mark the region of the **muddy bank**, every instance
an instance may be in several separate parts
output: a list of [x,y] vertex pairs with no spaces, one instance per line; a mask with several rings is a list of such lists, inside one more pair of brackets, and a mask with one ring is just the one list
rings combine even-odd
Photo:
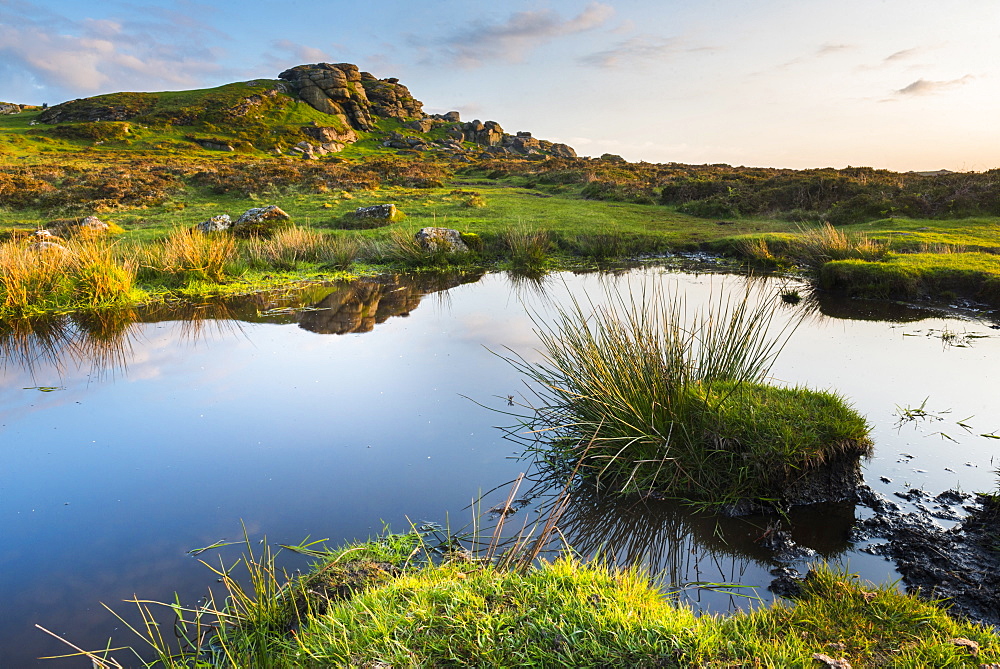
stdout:
[[[994,497],[949,490],[935,496],[918,489],[895,492],[896,496],[911,503],[916,510],[906,511],[897,503],[862,484],[857,489],[856,507],[869,509],[874,515],[854,522],[848,540],[863,552],[883,557],[894,563],[907,592],[931,600],[944,602],[951,614],[1000,628],[1000,503]],[[786,598],[796,598],[802,591],[804,578],[791,564],[809,556],[808,550],[795,543],[788,532],[780,530],[772,533],[759,543],[772,552],[773,560],[781,565],[770,571],[775,578],[768,587],[773,593]]]
[[[894,502],[880,495],[867,486],[859,488],[862,503],[875,511],[876,515],[857,524],[852,534],[854,541],[875,541],[860,550],[893,560],[908,591],[929,599],[945,599],[953,612],[1000,628],[1000,547],[997,542],[1000,525],[1000,505],[994,498],[948,490],[934,497],[917,488],[897,494],[915,504],[917,512],[905,512]],[[953,527],[943,527],[939,520],[949,521],[960,519]]]

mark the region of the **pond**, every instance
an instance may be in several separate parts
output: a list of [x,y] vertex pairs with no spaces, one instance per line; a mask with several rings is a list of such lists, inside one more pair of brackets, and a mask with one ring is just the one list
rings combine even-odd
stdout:
[[[36,623],[88,649],[137,641],[100,603],[127,614],[131,597],[193,603],[214,583],[213,574],[197,560],[235,562],[241,547],[230,546],[192,557],[188,551],[224,540],[241,541],[244,524],[252,542],[292,543],[329,537],[331,545],[429,521],[457,529],[472,522],[472,503],[485,493],[480,510],[504,501],[508,483],[530,467],[519,445],[494,426],[512,425],[507,399],[527,393],[523,379],[501,355],[515,353],[538,360],[531,316],[544,319],[570,295],[602,301],[607,285],[626,290],[645,281],[664,281],[696,303],[715,293],[744,289],[744,277],[647,266],[619,273],[556,274],[539,283],[492,273],[481,277],[387,277],[346,286],[314,286],[216,304],[147,310],[121,315],[5,327],[0,348],[4,361],[0,400],[0,594],[0,667],[32,666],[40,656],[67,653],[69,649],[33,627]],[[952,488],[969,491],[994,489],[998,441],[986,436],[1000,430],[1000,395],[994,389],[1000,364],[1000,333],[988,319],[894,305],[823,298],[781,308],[779,320],[807,315],[772,369],[776,380],[844,394],[872,424],[876,455],[864,466],[866,482],[883,495],[920,487],[933,495]],[[771,517],[725,518],[695,514],[671,503],[578,496],[560,524],[568,541],[583,554],[603,553],[663,570],[674,583],[737,583],[749,586],[766,602],[776,556],[761,540],[777,522]],[[805,553],[795,560],[829,559],[878,582],[898,578],[891,562],[867,553],[849,537],[853,522],[868,511],[848,503],[797,508],[783,522]],[[688,586],[683,597],[712,612],[750,606],[755,601],[731,592]],[[519,526],[545,504],[544,485],[535,485],[532,500],[507,523]],[[806,288],[790,279],[755,279],[751,288],[775,299],[779,288]],[[289,569],[306,567],[307,560],[289,555]],[[80,659],[43,663],[80,667]]]

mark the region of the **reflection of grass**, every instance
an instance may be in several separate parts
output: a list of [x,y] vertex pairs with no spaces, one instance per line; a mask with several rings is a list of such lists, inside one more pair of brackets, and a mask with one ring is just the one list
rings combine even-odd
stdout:
[[749,293],[728,302],[717,300],[690,314],[681,299],[657,289],[627,296],[609,293],[610,306],[595,307],[591,315],[575,300],[570,308],[558,311],[552,325],[542,325],[539,333],[546,358],[535,365],[516,358],[511,362],[534,382],[542,405],[528,421],[534,429],[551,431],[555,456],[584,461],[585,471],[625,491],[653,492],[706,504],[722,504],[745,498],[779,498],[783,487],[799,476],[845,454],[859,455],[870,449],[865,421],[832,393],[766,386],[762,383],[790,330],[769,331],[777,301],[752,306]]

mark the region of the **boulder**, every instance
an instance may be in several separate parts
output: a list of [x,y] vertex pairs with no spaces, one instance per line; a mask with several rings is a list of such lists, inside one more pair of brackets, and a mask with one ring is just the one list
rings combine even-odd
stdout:
[[315,153],[315,148],[309,142],[301,141],[290,150],[299,152],[304,159],[316,159],[319,157]]
[[0,115],[16,114],[23,110],[24,106],[19,104],[13,103],[0,103]]
[[43,253],[64,256],[71,253],[67,248],[55,242],[49,241],[39,241],[31,244],[26,248],[37,253]]
[[235,147],[222,140],[214,139],[196,139],[195,142],[205,149],[210,150],[231,152],[235,152]]
[[77,232],[94,235],[108,232],[111,228],[110,225],[102,221],[95,216],[91,215],[86,217],[79,223]]
[[425,115],[422,109],[422,102],[414,98],[406,86],[400,84],[396,78],[378,79],[368,73],[362,73],[362,84],[370,103],[370,110],[372,114],[382,117],[396,118],[401,120],[411,118],[423,119]]
[[577,154],[573,148],[566,144],[562,143],[553,143],[549,150],[552,155],[563,158],[573,158],[577,157]]
[[504,134],[502,127],[494,121],[487,121],[484,123],[478,120],[465,123],[460,126],[465,141],[470,141],[485,146],[498,146],[503,142]]
[[360,207],[355,210],[355,218],[393,220],[399,216],[399,212],[394,204],[382,204],[365,207]]
[[358,138],[354,129],[347,127],[340,129],[330,126],[307,125],[301,129],[302,133],[321,144],[334,143],[338,143],[342,145],[355,142]]
[[205,233],[218,232],[226,230],[232,226],[232,222],[228,213],[214,216],[207,220],[197,224],[195,228],[200,231]]
[[321,112],[339,117],[352,128],[359,130],[370,131],[373,127],[370,109],[371,105],[362,82],[361,74],[356,65],[345,63],[338,64],[319,63],[308,65],[300,65],[280,73],[279,78],[291,83],[299,97],[309,105]]
[[419,119],[405,123],[403,127],[405,127],[423,133],[427,133],[433,128],[434,124],[432,120],[428,119]]
[[461,252],[468,252],[469,248],[462,239],[461,233],[457,230],[438,227],[424,227],[415,234],[415,238],[423,249],[431,252],[442,250],[450,253]]
[[264,207],[249,209],[238,218],[232,225],[230,229],[236,235],[246,237],[252,236],[257,237],[269,237],[280,228],[290,225],[290,216],[276,205],[269,205]]

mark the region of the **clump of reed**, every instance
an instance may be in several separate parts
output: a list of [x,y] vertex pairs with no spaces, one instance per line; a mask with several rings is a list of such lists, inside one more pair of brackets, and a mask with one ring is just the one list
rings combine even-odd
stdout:
[[545,267],[552,240],[549,231],[545,230],[531,229],[525,226],[512,226],[502,232],[500,238],[501,244],[508,255],[512,268],[516,270],[536,270]]
[[828,222],[819,227],[802,229],[793,242],[790,251],[798,263],[816,270],[827,262],[837,260],[860,260],[872,262],[878,262],[886,260],[889,254],[889,247],[887,243],[873,239],[862,233],[848,233],[835,227]]
[[228,234],[204,233],[197,230],[177,229],[168,236],[159,247],[151,252],[147,249],[147,260],[155,270],[181,278],[222,282],[226,277],[227,269],[237,258],[237,247],[236,240]]
[[51,243],[30,245],[15,241],[0,244],[0,300],[5,312],[19,316],[71,307],[97,308],[118,303],[134,289],[135,265],[132,260],[122,257],[113,244],[101,239],[71,241],[65,245]]
[[772,364],[799,321],[774,322],[779,300],[769,299],[755,303],[748,289],[736,299],[715,297],[705,306],[689,309],[683,298],[656,285],[626,295],[608,290],[606,306],[572,300],[568,308],[560,308],[550,322],[535,321],[544,359],[532,364],[517,356],[507,359],[532,381],[539,400],[533,414],[524,420],[533,431],[549,435],[537,447],[549,456],[583,464],[582,471],[601,484],[612,485],[621,492],[651,492],[708,506],[773,497],[792,478],[844,453],[863,454],[870,448],[865,421],[834,394],[769,386],[765,382]]
[[296,269],[301,263],[325,261],[328,245],[328,236],[318,231],[297,226],[291,226],[277,231],[269,238],[253,238],[248,240],[241,250],[243,255],[252,267],[288,270]]

